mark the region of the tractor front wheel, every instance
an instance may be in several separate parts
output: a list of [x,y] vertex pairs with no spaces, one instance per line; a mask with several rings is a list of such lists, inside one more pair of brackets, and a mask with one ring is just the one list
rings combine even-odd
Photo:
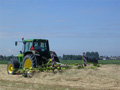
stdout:
[[18,61],[19,60],[14,59],[10,61],[9,60],[7,67],[7,73],[13,75],[14,75],[17,70],[18,70],[20,65]]

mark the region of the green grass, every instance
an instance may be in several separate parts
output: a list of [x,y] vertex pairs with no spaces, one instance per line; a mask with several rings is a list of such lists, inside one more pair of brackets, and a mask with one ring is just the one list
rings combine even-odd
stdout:
[[[101,64],[115,64],[120,65],[120,60],[98,60],[98,63]],[[61,63],[66,64],[76,64],[74,63],[82,64],[82,60],[60,60]],[[0,64],[7,64],[9,62],[7,61],[0,61]]]
[[8,61],[0,61],[0,64],[8,64]]
[[101,64],[115,64],[120,65],[120,60],[99,60],[98,63]]
[[[115,64],[120,65],[120,60],[98,60],[99,65],[100,64],[104,64],[102,65],[107,64]],[[82,64],[82,60],[60,60],[61,63],[66,64],[76,64],[74,63]]]

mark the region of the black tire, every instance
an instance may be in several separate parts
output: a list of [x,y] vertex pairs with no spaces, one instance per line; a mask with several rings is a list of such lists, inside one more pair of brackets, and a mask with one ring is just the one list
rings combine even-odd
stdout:
[[58,58],[59,57],[54,57],[54,58],[56,62],[60,62]]
[[20,65],[17,59],[13,59],[9,61],[7,67],[7,73],[11,75],[14,75],[17,70],[18,70]]
[[[29,54],[25,56],[23,60],[23,64],[22,67],[25,68],[36,68],[36,63],[37,59],[36,59],[35,55],[31,54]],[[31,63],[30,62],[31,65],[29,66],[30,65],[26,66],[28,65],[26,64],[30,64],[28,63],[26,63],[27,61],[28,59]]]

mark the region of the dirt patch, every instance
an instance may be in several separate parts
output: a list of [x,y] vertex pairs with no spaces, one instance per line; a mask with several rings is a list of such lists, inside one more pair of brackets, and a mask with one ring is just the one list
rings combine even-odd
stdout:
[[[52,72],[41,72],[34,75],[33,78],[25,78],[20,75],[8,75],[6,70],[7,66],[5,65],[0,65],[0,90],[2,89],[5,90],[9,88],[13,89],[18,90],[22,90],[26,89],[31,90],[50,90],[70,90],[74,89],[81,90],[97,90],[95,89],[104,90],[109,90],[107,89],[114,90],[120,90],[120,66],[116,65],[100,65],[102,66],[96,69],[73,69],[65,70],[64,72],[60,73],[53,74]],[[44,86],[43,87],[39,87],[42,86]],[[46,87],[47,85],[47,88],[44,88]],[[8,88],[6,88],[7,86]],[[50,89],[51,88],[53,89]]]

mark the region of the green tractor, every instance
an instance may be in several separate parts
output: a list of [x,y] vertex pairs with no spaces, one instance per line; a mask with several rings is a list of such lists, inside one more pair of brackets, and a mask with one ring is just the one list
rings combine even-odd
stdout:
[[[48,40],[44,39],[32,39],[24,40],[24,39],[23,37],[21,42],[23,43],[23,50],[19,52],[21,53],[19,55],[18,53],[16,60],[15,58],[10,60],[8,63],[7,68],[8,75],[9,74],[13,74],[11,75],[15,74],[16,70],[25,68],[29,69],[36,68],[42,65],[42,64],[46,64],[47,62],[51,61],[51,53],[54,53],[54,60],[55,62],[59,62],[59,60],[55,52],[49,50],[49,44]],[[17,46],[18,41],[14,43],[16,44],[15,45]]]

